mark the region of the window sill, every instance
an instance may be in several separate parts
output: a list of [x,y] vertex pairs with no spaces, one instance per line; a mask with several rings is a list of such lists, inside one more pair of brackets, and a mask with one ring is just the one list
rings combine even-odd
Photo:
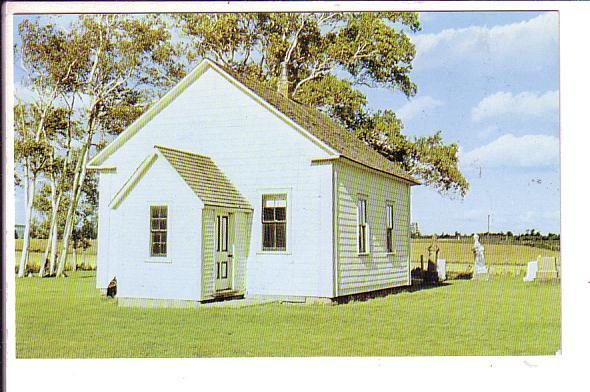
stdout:
[[269,250],[269,251],[262,250],[255,253],[258,255],[291,255],[291,252],[287,250],[283,251],[273,251]]
[[161,258],[157,258],[153,257],[155,258],[149,258],[144,261],[147,263],[168,264],[172,264],[172,260],[166,257]]
[[357,255],[360,257],[365,257],[370,256],[370,252],[366,252],[360,253],[360,251]]

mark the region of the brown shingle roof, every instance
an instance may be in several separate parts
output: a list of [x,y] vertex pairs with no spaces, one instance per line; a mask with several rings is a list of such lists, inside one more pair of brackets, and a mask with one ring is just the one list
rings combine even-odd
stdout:
[[374,169],[385,172],[406,180],[415,184],[420,183],[397,164],[387,159],[327,116],[317,110],[290,100],[262,83],[240,74],[236,73],[224,66],[210,60],[212,62],[232,77],[241,83],[280,112],[345,157]]
[[251,205],[217,166],[211,158],[201,155],[163,146],[155,146],[201,200],[207,205],[245,209],[252,209]]

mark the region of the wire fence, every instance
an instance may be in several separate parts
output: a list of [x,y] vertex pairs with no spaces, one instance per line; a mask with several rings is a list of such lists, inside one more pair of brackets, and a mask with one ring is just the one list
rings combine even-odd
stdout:
[[[501,237],[489,237],[481,236],[480,241],[483,246],[486,265],[496,274],[524,275],[529,261],[537,260],[539,256],[545,256],[556,257],[558,261],[558,270],[560,270],[560,241],[556,239],[535,239],[527,238],[521,239],[507,236]],[[453,272],[467,272],[471,270],[474,264],[473,243],[473,238],[464,236],[460,237],[437,239],[439,249],[437,258],[446,260],[447,270]],[[432,238],[413,238],[412,243],[411,262],[413,268],[421,266],[421,258],[424,264],[428,261],[429,252],[428,248],[432,243]]]
[[[84,246],[73,247],[73,242],[69,248],[65,265],[67,270],[79,269],[88,270],[94,270],[96,267],[96,240],[86,240]],[[29,256],[27,263],[27,270],[38,271],[46,250],[47,243],[47,239],[30,239]],[[15,268],[17,268],[22,254],[23,239],[15,239]],[[58,240],[58,258],[61,251],[62,241]]]
[[[558,257],[558,269],[560,269],[560,245],[559,240],[549,239],[544,240],[516,239],[512,237],[502,238],[493,237],[487,238],[483,236],[480,240],[485,249],[484,253],[486,264],[498,274],[524,275],[528,261],[536,260],[540,256]],[[473,245],[473,239],[469,237],[461,237],[457,238],[444,238],[437,241],[439,249],[438,258],[446,260],[448,271],[465,272],[470,270],[474,264]],[[96,262],[97,240],[90,240],[86,242],[86,247],[76,247],[70,246],[66,263],[67,269],[96,269]],[[423,262],[427,264],[429,252],[428,248],[432,243],[432,238],[413,238],[412,243],[411,259],[412,269],[421,266],[421,257]],[[31,239],[30,246],[30,254],[28,262],[29,269],[38,269],[47,245],[47,239]],[[23,240],[18,238],[15,242],[15,267],[20,262]],[[60,251],[62,242],[58,241]]]

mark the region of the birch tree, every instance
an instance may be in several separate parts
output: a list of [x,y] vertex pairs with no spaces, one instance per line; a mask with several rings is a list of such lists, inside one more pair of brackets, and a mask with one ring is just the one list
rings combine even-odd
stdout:
[[[170,41],[170,34],[158,16],[92,15],[84,15],[68,26],[59,28],[53,23],[42,24],[39,20],[25,20],[19,25],[20,45],[16,48],[28,81],[35,93],[35,100],[44,103],[36,105],[36,110],[41,114],[35,134],[38,138],[47,137],[51,144],[46,150],[48,166],[52,169],[44,172],[45,181],[49,183],[51,206],[50,237],[39,273],[43,275],[47,266],[51,275],[54,265],[58,276],[62,276],[73,230],[77,222],[77,211],[87,180],[86,166],[90,155],[105,145],[110,136],[118,134],[142,112],[149,101],[181,76],[184,71],[173,59],[176,50]],[[55,107],[67,113],[67,124],[60,133],[49,136],[45,125],[47,114]],[[31,176],[40,172],[40,168],[33,173],[29,159],[22,158],[23,181],[31,211],[35,190]],[[67,204],[63,228],[58,227],[61,206],[65,200]],[[57,264],[57,235],[62,232],[63,240]]]
[[[51,23],[42,26],[36,21],[24,20],[18,27],[21,43],[16,49],[16,55],[20,62],[20,66],[25,72],[25,83],[33,92],[32,102],[27,106],[22,106],[23,110],[31,112],[27,114],[35,119],[34,130],[32,134],[22,133],[23,139],[15,144],[15,150],[20,150],[23,156],[25,194],[27,199],[25,229],[25,234],[18,276],[24,276],[29,249],[29,237],[33,206],[39,175],[42,171],[52,171],[53,161],[53,153],[47,137],[47,123],[58,102],[59,96],[71,90],[74,75],[76,71],[77,59],[70,50],[67,34]],[[38,154],[36,159],[26,154]],[[28,115],[23,112],[24,117]]]
[[100,15],[98,16],[82,16],[71,28],[71,34],[75,43],[74,51],[85,66],[76,76],[77,94],[85,101],[81,119],[84,136],[80,142],[80,148],[74,168],[74,174],[63,236],[62,245],[56,272],[56,276],[63,276],[67,254],[73,230],[76,223],[76,211],[87,175],[87,165],[91,151],[97,142],[97,135],[116,134],[120,132],[144,110],[146,102],[164,86],[168,86],[176,80],[176,75],[183,70],[171,59],[175,52],[170,42],[170,32],[162,26],[160,19],[154,16],[141,17],[132,17],[116,15]]
[[35,134],[37,128],[42,119],[32,105],[18,103],[15,107],[15,142],[14,149],[16,162],[21,162],[24,168],[25,212],[25,225],[22,250],[17,277],[24,277],[26,271],[29,252],[30,234],[33,212],[33,202],[38,175],[47,167],[50,148],[44,140],[40,140]]

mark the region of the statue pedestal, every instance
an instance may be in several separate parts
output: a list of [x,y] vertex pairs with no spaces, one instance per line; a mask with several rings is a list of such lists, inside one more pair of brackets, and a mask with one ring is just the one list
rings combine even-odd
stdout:
[[472,279],[475,280],[488,280],[490,279],[490,275],[487,266],[483,265],[477,265],[477,263],[474,267],[474,271]]
[[486,272],[484,273],[474,273],[472,277],[472,280],[482,281],[486,281],[490,280],[490,275]]

